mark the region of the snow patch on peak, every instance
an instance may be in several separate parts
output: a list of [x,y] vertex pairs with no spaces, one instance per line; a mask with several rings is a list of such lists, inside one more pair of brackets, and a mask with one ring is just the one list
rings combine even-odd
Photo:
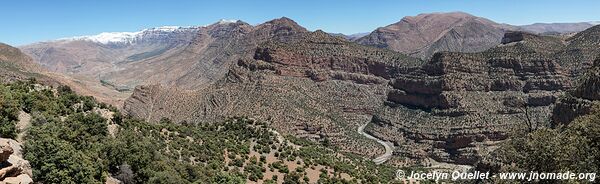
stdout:
[[71,37],[73,38],[59,39],[62,40],[70,40],[72,41],[77,40],[81,40],[95,42],[104,44],[113,43],[120,43],[124,42],[128,43],[132,42],[135,37],[141,33],[141,31],[137,32],[107,32],[101,33],[97,35],[85,36]]
[[155,34],[160,34],[176,32],[183,31],[188,31],[196,29],[197,27],[165,26],[150,28],[135,32],[104,32],[97,35],[79,36],[75,37],[58,39],[58,41],[74,41],[78,40],[89,41],[104,44],[117,43],[121,43],[130,44],[137,40],[141,39],[145,36]]
[[600,21],[590,21],[592,22],[587,22],[593,25],[599,25],[600,23]]
[[158,27],[149,29],[147,30],[155,30],[168,32],[172,32],[177,30],[178,29],[184,28],[185,27],[177,26],[160,26],[162,27]]
[[239,20],[231,19],[222,19],[217,22],[219,24],[226,24],[235,23]]
[[167,32],[171,32],[184,31],[199,28],[196,26],[185,26],[187,27],[179,26],[160,26],[162,27],[158,27],[147,29],[142,30],[142,32],[154,31]]

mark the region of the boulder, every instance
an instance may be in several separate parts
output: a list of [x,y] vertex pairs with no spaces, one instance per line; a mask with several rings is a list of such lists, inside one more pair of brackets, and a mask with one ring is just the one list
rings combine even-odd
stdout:
[[15,177],[9,177],[5,178],[3,181],[0,181],[0,184],[29,184],[33,183],[33,181],[31,177],[29,175],[25,174],[21,174]]
[[33,183],[31,178],[32,174],[32,170],[30,165],[28,161],[21,158],[21,145],[14,140],[10,139],[0,139],[0,184],[7,183],[16,183],[20,184],[27,183]]
[[9,157],[8,162],[9,163],[13,166],[19,168],[21,174],[26,174],[30,176],[34,176],[32,174],[32,169],[30,163],[22,158],[13,154]]
[[22,157],[22,144],[17,141],[12,139],[0,138],[0,145],[8,145],[12,148],[13,152],[13,156],[14,155],[21,157]]
[[14,151],[13,149],[8,142],[3,141],[1,142],[0,143],[0,162],[4,162],[8,160],[9,159],[10,155],[14,153]]
[[106,179],[106,180],[105,184],[122,184],[124,183],[119,180],[111,176],[107,176]]
[[5,178],[19,175],[20,171],[19,167],[13,166],[7,166],[0,169],[0,180],[2,180],[2,182]]

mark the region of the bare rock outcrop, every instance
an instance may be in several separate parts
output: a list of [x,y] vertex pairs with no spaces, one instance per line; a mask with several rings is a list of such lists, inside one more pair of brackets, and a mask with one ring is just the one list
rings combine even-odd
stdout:
[[30,165],[28,161],[24,160],[21,155],[17,155],[14,150],[20,150],[20,144],[13,140],[9,139],[0,139],[0,183],[15,184],[29,184],[34,182],[31,178],[32,174],[32,170]]
[[590,113],[594,105],[600,104],[600,58],[595,60],[593,67],[589,69],[587,73],[583,75],[574,89],[559,99],[553,111],[552,120],[552,126],[564,125],[569,123],[577,117],[583,115]]
[[[526,110],[534,116],[534,122],[544,122],[548,119],[556,99],[566,90],[573,88],[568,70],[564,69],[548,51],[540,47],[550,45],[549,49],[561,49],[565,45],[555,43],[553,39],[520,32],[506,34],[504,45],[480,53],[459,53],[443,52],[434,55],[432,59],[419,69],[394,77],[389,84],[394,88],[388,92],[386,105],[377,112],[373,119],[374,127],[368,131],[382,139],[391,141],[400,146],[398,153],[411,158],[432,158],[436,161],[470,165],[478,161],[487,150],[495,148],[495,143],[506,139],[511,132],[527,129],[523,120]],[[512,106],[506,102],[512,99],[522,99],[524,106]],[[398,134],[389,134],[389,129],[395,130]]]

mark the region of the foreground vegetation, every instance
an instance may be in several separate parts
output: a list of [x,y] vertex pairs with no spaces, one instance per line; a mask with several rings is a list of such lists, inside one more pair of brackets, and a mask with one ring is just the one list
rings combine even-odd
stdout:
[[[289,136],[284,138],[273,131],[265,124],[246,118],[236,118],[216,123],[183,124],[179,125],[164,119],[157,123],[150,123],[122,116],[117,109],[95,101],[92,97],[78,96],[67,87],[50,88],[35,84],[35,81],[0,84],[0,133],[2,137],[13,138],[19,133],[15,127],[20,111],[32,115],[31,126],[27,130],[24,146],[24,157],[30,162],[33,169],[34,180],[46,183],[103,183],[109,175],[125,183],[243,183],[262,180],[266,183],[305,183],[310,181],[309,171],[318,171],[318,183],[387,183],[394,180],[395,168],[377,165],[360,157],[348,154],[341,154],[322,145]],[[266,178],[267,172],[274,176]]]
[[[600,107],[597,106],[589,115],[582,116],[576,119],[568,125],[559,127],[552,129],[548,128],[544,128],[534,131],[523,136],[515,136],[506,142],[490,156],[494,160],[488,163],[492,163],[494,172],[530,172],[561,173],[567,172],[576,173],[598,173],[600,170]],[[581,182],[585,183],[590,182],[585,180],[579,180],[575,181],[563,181],[566,183],[577,183]],[[560,183],[562,181],[538,181],[541,182]],[[498,182],[506,182],[504,181],[495,181]]]
[[[19,112],[32,115],[31,126],[27,129],[24,146],[24,157],[31,163],[35,180],[45,183],[102,183],[110,176],[126,183],[242,183],[260,181],[267,183],[387,183],[394,182],[395,168],[376,165],[372,162],[352,154],[343,154],[325,146],[291,136],[281,136],[269,128],[267,124],[246,118],[234,118],[223,122],[191,124],[176,124],[164,119],[157,123],[150,123],[123,116],[117,109],[95,101],[92,97],[79,96],[67,87],[48,88],[29,81],[0,85],[0,137],[15,139],[19,133],[15,125],[19,120]],[[564,172],[597,173],[600,169],[600,107],[596,107],[591,114],[580,117],[568,125],[553,129],[543,128],[521,136],[515,136],[490,155],[491,165],[495,172]],[[309,177],[310,173],[318,171],[317,180]]]

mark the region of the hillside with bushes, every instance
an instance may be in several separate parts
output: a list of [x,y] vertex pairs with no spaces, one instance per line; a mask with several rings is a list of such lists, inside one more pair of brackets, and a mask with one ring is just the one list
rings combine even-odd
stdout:
[[[335,147],[326,147],[327,142],[316,143],[290,136],[283,136],[271,129],[267,123],[247,118],[232,118],[222,122],[191,124],[176,124],[165,118],[157,123],[150,123],[123,116],[116,108],[96,101],[91,97],[79,96],[67,87],[52,88],[37,84],[33,81],[0,84],[0,103],[2,107],[2,137],[14,138],[21,133],[26,133],[23,151],[24,158],[30,162],[33,172],[33,180],[45,183],[100,183],[117,180],[126,183],[204,183],[208,181],[212,183],[238,183],[253,182],[276,183],[385,183],[393,181],[396,168],[376,165],[371,161],[355,155],[338,152]],[[30,126],[22,132],[15,128],[19,112],[31,115]]]

